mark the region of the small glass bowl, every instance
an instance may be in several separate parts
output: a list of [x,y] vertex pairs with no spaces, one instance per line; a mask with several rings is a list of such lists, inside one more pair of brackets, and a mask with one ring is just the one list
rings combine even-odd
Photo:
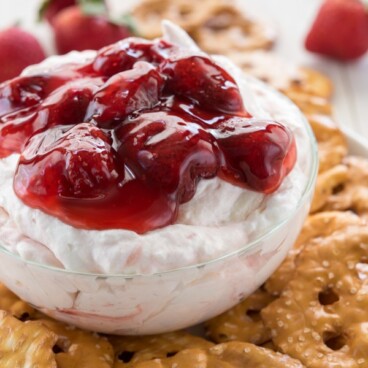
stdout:
[[307,121],[304,119],[309,138],[305,144],[309,145],[310,163],[308,180],[300,200],[294,210],[287,214],[285,218],[256,239],[233,252],[207,262],[164,272],[146,275],[98,274],[76,272],[52,267],[25,260],[0,246],[0,280],[22,299],[51,317],[82,328],[105,333],[126,335],[155,334],[184,328],[197,324],[223,312],[242,300],[262,285],[280,264],[293,244],[299,233],[310,206],[318,170],[318,154],[315,139]]

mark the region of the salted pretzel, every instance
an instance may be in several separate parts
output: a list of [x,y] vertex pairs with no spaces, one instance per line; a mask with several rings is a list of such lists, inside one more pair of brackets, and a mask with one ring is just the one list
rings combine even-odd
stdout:
[[204,0],[200,1],[188,0],[143,0],[133,11],[133,15],[137,23],[139,33],[146,38],[153,38],[161,36],[161,20],[166,19],[173,21],[189,33],[204,51],[211,53],[225,54],[232,50],[244,51],[248,50],[263,49],[271,47],[275,39],[275,33],[271,27],[244,14],[236,5],[235,1],[221,0]]
[[321,173],[337,165],[342,163],[343,159],[346,157],[348,150],[346,139],[341,131],[331,118],[325,115],[308,115],[307,117],[318,143],[319,167],[319,172]]
[[306,93],[302,93],[291,91],[285,91],[285,93],[300,109],[304,114],[309,115],[319,114],[320,115],[325,115],[332,116],[332,108],[331,104],[329,100],[325,98],[311,95]]
[[234,51],[227,54],[227,56],[245,72],[269,84],[282,92],[315,96],[325,99],[331,98],[333,89],[330,79],[317,71],[303,67],[299,67],[282,59],[271,52],[262,50],[248,52],[238,52]]
[[295,259],[302,249],[306,246],[318,246],[318,242],[325,237],[329,236],[340,230],[352,225],[359,225],[363,223],[361,218],[360,218],[351,212],[328,211],[310,215],[306,220],[299,236],[293,247],[289,252],[286,258],[276,271],[272,274],[265,284],[265,288],[269,294],[276,296],[280,295],[292,278],[295,268]]
[[260,312],[267,327],[271,329],[272,340],[279,350],[301,361],[309,368],[327,368],[334,367],[355,368],[368,366],[368,339],[365,331],[368,323],[368,295],[367,291],[368,283],[368,274],[366,264],[368,260],[368,228],[363,225],[349,227],[319,240],[318,245],[304,247],[296,261],[296,269],[291,280],[279,299],[272,303]]
[[337,165],[328,170],[323,172],[318,176],[314,195],[311,206],[310,212],[314,213],[321,210],[324,206],[325,207],[330,197],[334,192],[338,188],[345,183],[348,179],[348,168],[344,165]]
[[270,340],[264,343],[259,346],[267,349],[270,350],[277,352],[277,350],[273,342],[271,341],[273,340]]
[[302,76],[299,68],[292,64],[287,63],[283,59],[278,57],[273,52],[262,50],[255,50],[257,51],[246,52],[232,51],[227,53],[227,57],[246,73],[249,74],[281,91],[288,88],[291,84],[293,80],[300,80]]
[[312,96],[317,96],[328,100],[332,97],[333,89],[333,85],[331,81],[328,77],[321,73],[316,70],[310,68],[304,67],[299,68],[300,77],[292,79],[290,82],[289,88],[285,91],[291,93],[297,93],[308,94]]
[[27,319],[35,315],[36,313],[35,309],[28,304],[23,301],[2,284],[0,284],[0,309],[8,312],[14,316],[19,319]]
[[368,160],[363,158],[349,156],[343,162],[347,171],[347,177],[345,181],[341,183],[328,197],[325,202],[322,210],[351,210],[368,220]]
[[0,311],[0,364],[1,368],[31,367],[44,368],[59,368],[56,362],[53,350],[57,340],[57,336],[44,326],[41,326],[34,322],[24,322],[20,321],[5,311]]
[[220,4],[216,7],[212,7],[209,11],[207,19],[195,31],[193,35],[199,46],[205,51],[212,54],[227,54],[230,52],[243,52],[262,49],[269,49],[273,44],[276,38],[274,30],[268,25],[257,19],[245,14],[234,5],[227,3]]
[[114,348],[115,354],[115,361],[113,368],[132,367],[139,362],[146,361],[158,358],[166,358],[176,354],[184,349],[195,348],[206,349],[214,345],[212,343],[202,338],[201,338],[182,331],[175,332],[158,335],[144,336],[110,336],[109,339]]
[[267,292],[265,290],[259,289],[237,305],[224,313],[206,322],[206,330],[209,337],[217,343],[236,340],[240,341],[249,342],[258,345],[265,343],[271,340],[270,332],[264,325],[260,315],[261,310],[275,299]]
[[81,330],[50,319],[47,319],[28,322],[42,329],[46,329],[51,332],[56,336],[56,340],[54,344],[53,350],[55,354],[55,359],[57,363],[57,368],[72,368],[76,367],[81,368],[112,368],[114,353],[111,344],[104,338],[96,334]]
[[289,356],[247,343],[237,342],[228,342],[213,347],[209,349],[210,354],[213,356],[231,364],[235,367],[244,367],[261,368],[265,367],[282,368],[302,368],[303,366],[300,362],[289,357]]
[[223,1],[211,0],[203,0],[199,1],[187,0],[142,0],[133,10],[133,16],[136,21],[140,35],[146,38],[155,38],[161,36],[161,20],[166,19],[171,20],[191,34],[197,27],[208,19],[208,15],[218,3],[223,3]]
[[137,368],[189,368],[195,367],[206,368],[239,368],[243,367],[262,368],[268,367],[277,368],[302,368],[303,366],[300,362],[285,355],[263,348],[250,344],[242,342],[230,342],[214,346],[208,349],[192,349],[184,350],[172,357],[164,359],[157,359],[140,363],[134,366]]

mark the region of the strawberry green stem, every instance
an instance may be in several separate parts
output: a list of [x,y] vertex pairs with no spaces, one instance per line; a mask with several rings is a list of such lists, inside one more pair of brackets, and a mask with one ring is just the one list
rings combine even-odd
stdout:
[[83,13],[89,15],[106,15],[107,11],[107,7],[105,1],[103,0],[77,0],[78,4],[81,8]]
[[41,4],[41,5],[38,12],[38,21],[42,21],[42,20],[44,16],[44,14],[49,5],[50,5],[51,1],[52,0],[44,0]]
[[362,0],[362,2],[366,10],[367,13],[368,11],[368,0]]

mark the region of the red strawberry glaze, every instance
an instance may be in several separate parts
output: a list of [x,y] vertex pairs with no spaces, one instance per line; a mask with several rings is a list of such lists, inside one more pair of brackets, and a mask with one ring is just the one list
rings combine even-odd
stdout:
[[88,229],[106,229],[121,228],[143,233],[175,222],[179,205],[190,200],[194,195],[199,181],[219,176],[235,185],[268,194],[276,190],[293,167],[296,157],[295,141],[290,130],[277,122],[260,120],[251,117],[244,107],[239,89],[230,75],[206,56],[184,53],[175,46],[163,41],[150,42],[138,39],[128,39],[100,50],[95,58],[81,66],[69,64],[43,75],[17,78],[0,86],[0,156],[4,157],[14,152],[21,154],[14,180],[14,189],[19,198],[29,206],[40,209],[76,227]]
[[[237,115],[242,114],[244,108],[240,91],[235,83],[227,72],[215,64],[208,58],[200,56],[191,56],[184,59],[180,58],[177,60],[169,60],[161,65],[161,71],[169,77],[165,86],[168,93],[187,98],[191,100],[195,106],[199,106],[206,111],[213,111],[219,113],[232,114]],[[249,117],[244,111],[244,116]]]
[[[75,81],[69,81],[62,85],[53,93],[44,98],[41,103],[32,104],[29,108],[20,109],[0,117],[0,122],[4,123],[0,127],[0,156],[5,156],[15,152],[20,152],[29,138],[35,134],[45,130],[56,125],[68,125],[74,123],[78,123],[84,120],[86,110],[97,88],[104,83],[104,79],[100,77],[94,78],[86,78]],[[28,101],[28,97],[24,98]]]
[[177,47],[164,41],[160,41],[153,43],[144,39],[136,38],[129,38],[106,47],[100,50],[95,60],[91,65],[93,71],[110,77],[120,72],[132,69],[134,65],[137,61],[145,61],[157,65],[164,61],[167,57],[167,54],[171,51],[177,50]]
[[166,193],[142,180],[135,179],[126,169],[123,162],[117,158],[108,135],[95,126],[89,123],[83,123],[72,126],[60,126],[52,128],[31,138],[22,156],[14,182],[15,192],[29,205],[40,209],[78,227],[98,229],[119,228],[126,228],[141,232],[168,224],[175,211],[175,207]]
[[109,79],[104,86],[99,89],[93,97],[86,116],[86,120],[94,120],[100,127],[111,128],[120,124],[127,116],[136,111],[152,108],[158,104],[162,95],[162,90],[164,86],[164,78],[155,67],[148,63],[142,61],[135,64],[133,68],[116,74]]

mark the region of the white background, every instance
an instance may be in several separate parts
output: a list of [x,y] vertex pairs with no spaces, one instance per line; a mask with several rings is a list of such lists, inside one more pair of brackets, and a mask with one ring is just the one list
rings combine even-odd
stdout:
[[[278,30],[279,36],[275,51],[291,61],[318,69],[331,77],[335,85],[334,103],[335,107],[335,117],[340,125],[348,127],[368,138],[368,54],[357,62],[346,64],[321,58],[307,53],[303,47],[303,41],[321,0],[239,0],[241,4],[246,4],[246,8],[272,22]],[[0,29],[19,21],[26,28],[36,33],[49,52],[52,52],[51,32],[46,25],[36,24],[36,10],[40,0],[0,0]],[[111,8],[116,11],[127,7],[133,0],[110,0]]]

